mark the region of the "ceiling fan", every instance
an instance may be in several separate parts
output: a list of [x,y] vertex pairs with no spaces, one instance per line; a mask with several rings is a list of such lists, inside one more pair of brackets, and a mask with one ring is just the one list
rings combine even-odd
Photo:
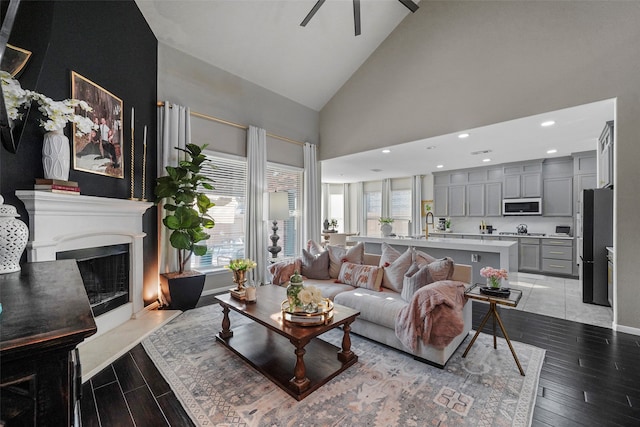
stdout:
[[[357,36],[361,34],[360,4],[360,0],[353,0],[354,17],[355,35]],[[307,24],[316,13],[320,7],[324,4],[326,0],[318,0],[311,10],[304,19],[300,25],[305,27]],[[406,7],[413,13],[418,9],[418,5],[411,0],[397,0],[401,3]]]

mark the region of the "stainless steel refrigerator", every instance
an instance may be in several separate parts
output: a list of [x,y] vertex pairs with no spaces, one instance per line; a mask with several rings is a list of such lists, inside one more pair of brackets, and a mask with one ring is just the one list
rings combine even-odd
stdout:
[[583,294],[583,302],[601,305],[609,307],[607,272],[607,246],[613,246],[613,189],[587,189],[583,191],[582,204],[582,230],[581,275]]

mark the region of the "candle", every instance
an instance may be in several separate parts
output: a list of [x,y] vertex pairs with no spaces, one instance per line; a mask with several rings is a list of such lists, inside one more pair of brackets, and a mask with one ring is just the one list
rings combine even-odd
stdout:
[[142,183],[142,200],[144,201],[146,200],[145,195],[145,191],[146,169],[146,150],[147,146],[146,142],[147,138],[147,127],[145,124],[144,128],[143,145],[143,156]]
[[131,119],[131,129],[134,129],[134,109],[132,106]]

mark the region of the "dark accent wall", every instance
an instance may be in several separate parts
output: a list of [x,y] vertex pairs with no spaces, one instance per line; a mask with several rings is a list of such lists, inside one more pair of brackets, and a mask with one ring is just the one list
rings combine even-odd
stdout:
[[[136,164],[134,175],[135,197],[141,197],[142,183],[143,127],[148,126],[147,148],[146,197],[151,200],[156,173],[157,40],[133,0],[125,1],[21,1],[9,42],[33,52],[31,59],[19,77],[22,88],[35,90],[55,100],[71,98],[71,71],[75,71],[122,99],[124,131],[123,157],[125,166],[124,179],[73,170],[73,161],[69,180],[78,181],[83,195],[125,199],[130,197],[131,108],[135,107],[135,142]],[[28,223],[28,217],[23,205],[14,195],[15,189],[33,189],[34,179],[43,177],[41,157],[43,130],[37,125],[36,114],[30,114],[25,121],[17,152],[12,154],[0,147],[0,191],[7,202],[17,207],[23,220]],[[154,302],[157,296],[157,214],[154,206],[143,216],[143,230],[148,234],[144,241],[144,259],[145,303]],[[2,1],[2,17],[6,12],[8,1]],[[71,141],[72,130],[70,126],[64,131]]]

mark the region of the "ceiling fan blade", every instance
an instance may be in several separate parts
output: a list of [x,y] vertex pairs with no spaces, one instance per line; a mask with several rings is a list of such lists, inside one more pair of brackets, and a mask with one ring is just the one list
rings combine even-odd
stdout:
[[360,0],[353,0],[354,17],[355,35],[356,36],[360,35],[361,33],[361,27],[360,6]]
[[314,6],[304,19],[300,25],[304,27],[307,25],[307,24],[316,13],[321,6],[323,5],[326,0],[318,0]]
[[413,13],[420,7],[411,0],[398,0]]

